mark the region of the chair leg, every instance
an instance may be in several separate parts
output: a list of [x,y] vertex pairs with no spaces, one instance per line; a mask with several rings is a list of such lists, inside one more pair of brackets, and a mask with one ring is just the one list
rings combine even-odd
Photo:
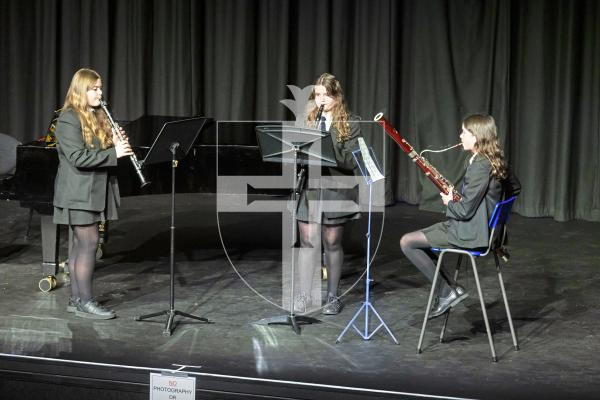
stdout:
[[463,256],[464,255],[460,254],[459,255],[457,262],[456,268],[454,276],[454,277],[455,282],[458,278],[459,273],[462,262]]
[[443,343],[445,333],[451,309],[450,310],[449,308],[444,317],[444,320],[442,328],[440,333],[439,342],[442,343]]
[[[442,343],[444,338],[445,332],[447,325],[451,309],[449,309],[444,318],[444,320],[442,328],[439,339],[440,343]],[[458,277],[463,256],[462,254],[459,254],[457,263],[454,275],[454,281],[457,282]]]
[[518,342],[517,338],[512,319],[512,316],[510,311],[506,293],[504,284],[501,272],[500,265],[498,258],[498,255],[494,253],[495,260],[497,272],[501,290],[506,311],[512,338],[515,351],[519,350]]
[[476,284],[480,301],[485,324],[492,356],[492,361],[497,363],[497,358],[494,346],[493,339],[488,319],[487,313],[483,296],[478,275],[475,261],[473,256],[469,255],[471,262],[474,274]]
[[417,351],[419,355],[421,352],[423,339],[432,304],[433,299],[436,289],[437,279],[438,279],[444,253],[442,252],[438,260],[435,272],[433,278],[432,285],[425,314],[422,327],[420,334]]

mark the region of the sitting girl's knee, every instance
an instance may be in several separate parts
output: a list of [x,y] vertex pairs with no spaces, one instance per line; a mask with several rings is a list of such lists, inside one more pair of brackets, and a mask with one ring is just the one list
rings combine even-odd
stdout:
[[403,235],[400,239],[399,244],[402,249],[406,248],[408,245],[408,240],[407,235]]

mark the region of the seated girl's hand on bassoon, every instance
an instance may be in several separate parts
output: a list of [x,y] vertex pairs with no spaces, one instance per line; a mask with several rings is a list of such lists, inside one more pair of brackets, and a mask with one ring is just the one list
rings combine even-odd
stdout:
[[444,205],[448,205],[449,202],[453,200],[453,196],[454,188],[451,186],[450,186],[447,194],[440,192],[440,195],[442,199],[442,201]]

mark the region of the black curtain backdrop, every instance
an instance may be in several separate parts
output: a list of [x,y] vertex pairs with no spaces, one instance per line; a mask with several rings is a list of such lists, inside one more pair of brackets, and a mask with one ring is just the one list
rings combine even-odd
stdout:
[[[129,121],[144,115],[205,115],[220,120],[288,120],[294,117],[279,100],[293,97],[286,85],[308,86],[323,71],[333,72],[342,81],[350,108],[369,121],[380,110],[416,149],[438,148],[457,143],[462,118],[469,113],[485,112],[495,116],[508,160],[524,186],[514,210],[527,217],[550,216],[557,220],[582,219],[600,221],[600,124],[600,1],[487,0],[417,1],[366,0],[302,1],[269,0],[157,1],[1,0],[0,5],[0,130],[25,142],[43,135],[53,110],[61,105],[73,73],[83,65],[96,69],[101,75],[116,118]],[[386,202],[405,201],[429,209],[442,209],[435,188],[391,140],[386,140]],[[464,170],[465,153],[454,150],[440,154],[427,153],[427,157],[449,180],[457,182]],[[376,136],[369,137],[377,149],[383,148],[383,140]],[[253,138],[239,134],[233,141],[246,144]]]

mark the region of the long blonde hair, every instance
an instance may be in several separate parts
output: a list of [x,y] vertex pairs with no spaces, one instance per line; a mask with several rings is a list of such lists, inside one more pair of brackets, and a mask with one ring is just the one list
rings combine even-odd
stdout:
[[499,143],[497,133],[497,129],[494,118],[492,116],[480,114],[474,114],[463,119],[463,127],[475,136],[476,140],[474,147],[478,154],[482,154],[490,161],[492,168],[491,175],[498,179],[504,179],[507,175],[507,167],[504,159],[504,155]]
[[[348,140],[351,136],[349,122],[348,124],[349,114],[345,101],[343,90],[340,83],[333,74],[324,73],[318,77],[314,83],[315,86],[324,86],[327,94],[335,99],[335,103],[332,109],[333,126],[335,127],[338,133],[337,136],[337,141],[342,142]],[[307,115],[307,120],[312,124],[316,125],[315,118],[318,111],[316,107]],[[310,99],[314,100],[315,97],[314,88],[310,98]]]
[[102,150],[113,146],[111,127],[107,117],[102,109],[92,109],[87,102],[87,91],[93,88],[96,82],[100,79],[100,75],[96,71],[86,68],[82,68],[75,73],[71,81],[62,110],[71,109],[77,113],[81,123],[83,139],[88,147],[93,148],[93,137],[95,137],[100,141]]

